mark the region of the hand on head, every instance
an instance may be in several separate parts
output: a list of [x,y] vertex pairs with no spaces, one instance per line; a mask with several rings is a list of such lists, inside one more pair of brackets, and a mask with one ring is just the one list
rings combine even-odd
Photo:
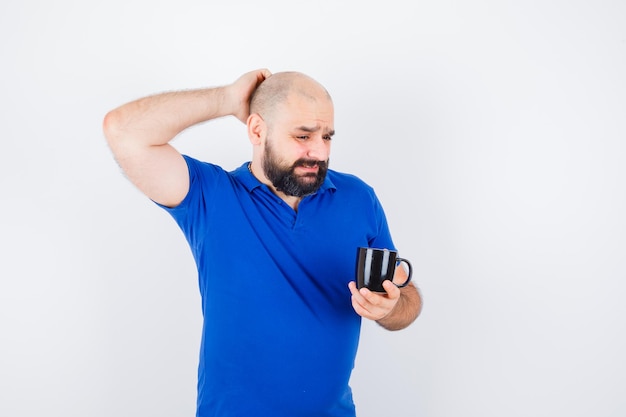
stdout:
[[261,83],[273,74],[267,69],[259,69],[247,73],[238,78],[234,83],[229,86],[230,98],[233,108],[232,114],[245,124],[250,113],[250,99],[253,93]]

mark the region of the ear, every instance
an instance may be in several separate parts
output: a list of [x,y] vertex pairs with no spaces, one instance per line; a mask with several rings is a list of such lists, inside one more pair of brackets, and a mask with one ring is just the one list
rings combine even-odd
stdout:
[[260,145],[265,138],[267,129],[266,124],[262,117],[258,113],[253,113],[248,116],[247,122],[247,130],[250,142],[254,145]]

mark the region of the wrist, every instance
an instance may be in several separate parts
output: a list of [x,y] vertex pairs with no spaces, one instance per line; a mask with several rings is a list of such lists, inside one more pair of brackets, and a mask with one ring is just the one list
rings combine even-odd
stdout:
[[217,99],[219,103],[219,107],[223,116],[234,116],[245,123],[248,115],[248,102],[242,102],[236,83],[215,88],[215,94],[217,95]]

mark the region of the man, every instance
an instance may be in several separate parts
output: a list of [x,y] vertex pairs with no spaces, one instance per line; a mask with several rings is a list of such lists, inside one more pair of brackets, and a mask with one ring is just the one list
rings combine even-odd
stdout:
[[[357,349],[361,317],[374,320],[387,329],[400,330],[413,322],[421,310],[421,298],[414,284],[400,289],[390,281],[385,282],[386,295],[357,289],[354,282],[356,251],[359,246],[394,248],[383,210],[372,189],[357,178],[328,169],[331,139],[334,133],[334,111],[331,97],[321,85],[306,75],[294,72],[271,74],[266,68],[250,72],[224,87],[158,94],[129,103],[105,115],[104,132],[116,159],[130,180],[148,197],[172,214],[187,238],[197,264],[204,319],[198,379],[197,416],[355,416],[355,409],[348,384]],[[247,125],[247,133],[253,149],[252,161],[231,172],[178,153],[168,142],[182,131],[196,124],[232,114]],[[393,281],[405,282],[407,272],[398,267]]]

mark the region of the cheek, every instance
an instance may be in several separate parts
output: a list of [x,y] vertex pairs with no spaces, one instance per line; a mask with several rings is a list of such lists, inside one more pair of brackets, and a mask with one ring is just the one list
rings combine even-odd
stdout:
[[297,142],[287,149],[285,154],[289,156],[290,159],[295,160],[303,158],[307,158],[306,157],[310,150],[308,146],[304,143]]
[[290,166],[299,159],[306,158],[307,153],[308,151],[306,147],[299,143],[291,143],[287,144],[283,143],[277,143],[273,142],[271,148],[271,152],[274,159],[276,161],[282,165]]

